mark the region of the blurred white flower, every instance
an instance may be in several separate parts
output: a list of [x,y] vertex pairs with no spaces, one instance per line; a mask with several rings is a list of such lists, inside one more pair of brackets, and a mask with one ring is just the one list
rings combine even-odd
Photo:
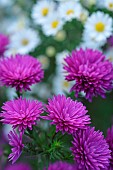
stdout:
[[57,74],[63,74],[63,64],[65,63],[64,58],[66,58],[67,55],[69,55],[69,52],[65,50],[66,51],[60,52],[62,53],[57,53],[56,58],[56,70]]
[[7,88],[6,93],[8,100],[12,100],[16,97],[17,97],[16,89],[14,88]]
[[12,0],[0,0],[0,7],[4,7],[11,6],[12,5],[14,1]]
[[96,0],[96,6],[99,8],[104,8],[104,6],[105,0]]
[[29,19],[26,17],[22,15],[20,16],[15,20],[10,23],[12,24],[8,26],[7,31],[9,34],[14,34],[14,33],[24,29],[29,26],[30,22],[29,24]]
[[78,19],[82,22],[84,23],[87,19],[89,15],[89,14],[88,10],[87,10],[83,8],[81,11],[81,12]]
[[42,24],[43,25],[50,15],[54,15],[55,6],[54,2],[45,0],[39,0],[41,1],[37,1],[37,2],[34,6],[32,10],[32,14],[31,14],[33,19],[36,24]]
[[105,8],[111,11],[113,11],[113,0],[105,0]]
[[82,6],[78,3],[75,1],[72,0],[68,1],[60,2],[58,9],[58,12],[61,18],[62,18],[66,21],[70,21],[74,18],[79,18],[80,14],[82,10]]
[[106,52],[105,53],[106,59],[107,59],[113,63],[113,46],[112,48],[108,48]]
[[112,23],[113,23],[112,19],[109,15],[99,11],[94,13],[87,19],[87,20],[85,24],[85,32],[88,38],[89,36],[91,40],[92,39],[93,39],[97,42],[101,42],[106,40],[112,33],[113,28],[112,27]]
[[39,46],[40,40],[38,33],[33,30],[34,29],[27,28],[25,29],[15,33],[12,36],[11,34],[10,41],[9,51],[13,49],[14,51],[15,49],[16,53],[25,54],[30,53],[28,52],[32,51],[38,44]]
[[63,23],[64,23],[60,17],[59,19],[59,15],[55,14],[52,14],[48,19],[42,26],[42,29],[45,35],[48,36],[53,36],[57,34],[57,32],[63,28]]
[[[92,7],[91,6],[96,4],[96,0],[81,0],[81,2],[82,2],[84,6],[88,7]],[[100,0],[100,1],[101,1],[102,0]]]
[[80,45],[80,47],[85,48],[99,49],[101,47],[106,43],[106,40],[101,41],[97,41],[96,38],[93,38],[89,36],[86,30],[83,32],[82,42],[83,41]]
[[63,75],[59,74],[55,76],[53,80],[53,93],[57,95],[58,94],[63,94],[66,93],[64,92],[69,93],[70,89],[72,86],[72,82],[69,82],[65,80]]

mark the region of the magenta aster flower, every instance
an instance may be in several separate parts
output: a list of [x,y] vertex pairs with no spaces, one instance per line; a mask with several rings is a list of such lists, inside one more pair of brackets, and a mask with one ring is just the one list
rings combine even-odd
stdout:
[[32,130],[32,125],[34,125],[36,124],[36,120],[39,120],[40,116],[40,115],[43,111],[42,103],[37,101],[32,100],[28,100],[20,98],[19,98],[15,100],[8,101],[5,103],[4,104],[2,107],[3,110],[1,114],[2,119],[1,121],[5,124],[9,124],[13,125],[13,129],[14,128],[18,127],[20,132],[21,130],[23,133],[25,129],[28,128],[31,130]]
[[84,130],[80,130],[75,133],[73,137],[73,143],[72,141],[73,147],[71,149],[73,153],[74,157],[74,160],[77,162],[80,169],[83,169],[84,165],[87,170],[106,170],[108,170],[108,168],[110,161],[109,159],[111,158],[110,154],[111,152],[107,143],[102,134],[102,132],[96,131],[95,132],[95,128],[91,127],[88,127],[88,128]]
[[40,82],[44,75],[44,73],[41,67],[41,63],[35,58],[31,56],[27,55],[22,55],[18,54],[14,56],[16,57],[11,56],[10,58],[5,58],[1,59],[0,64],[0,80],[3,85],[14,87],[21,92],[22,92],[23,88],[25,90],[30,90],[30,85]]
[[108,128],[107,133],[107,135],[106,140],[109,146],[109,148],[111,151],[111,158],[110,162],[113,167],[113,125],[110,130],[110,128]]
[[15,163],[17,164],[9,165],[4,169],[7,170],[32,170],[30,166],[28,164],[24,163]]
[[0,56],[3,56],[5,51],[6,50],[9,43],[9,37],[3,34],[0,34]]
[[71,91],[75,91],[75,96],[78,97],[79,92],[85,92],[85,97],[90,101],[92,101],[92,97],[100,95],[101,97],[105,98],[105,93],[113,88],[113,66],[111,62],[107,60],[105,60],[105,56],[99,51],[90,49],[86,49],[86,50],[81,49],[77,51],[73,51],[71,55],[66,58],[65,59],[66,64],[64,65],[64,69],[67,71],[66,80],[70,81],[75,80],[75,84],[72,88]]
[[[77,170],[79,169],[75,166],[77,165],[73,165],[66,162],[59,161],[57,162],[56,162],[52,164],[49,165],[48,170]],[[44,170],[45,170],[45,169],[44,168]]]
[[48,100],[47,111],[49,113],[45,118],[49,120],[52,120],[52,123],[50,124],[54,124],[56,125],[56,129],[57,133],[59,131],[70,133],[72,133],[79,129],[83,129],[86,128],[87,124],[90,124],[90,119],[89,115],[86,115],[87,111],[85,106],[80,102],[74,101],[70,98],[69,97],[67,98],[63,95],[57,95],[59,96],[54,96],[53,99],[50,99]]
[[10,144],[13,148],[12,149],[11,148],[12,152],[9,156],[8,159],[9,157],[9,161],[12,161],[12,164],[16,162],[16,161],[20,156],[22,152],[22,150],[24,146],[24,144],[22,144],[22,134],[21,132],[19,136],[18,136],[15,131],[10,131],[10,133],[8,134],[9,142],[9,146]]

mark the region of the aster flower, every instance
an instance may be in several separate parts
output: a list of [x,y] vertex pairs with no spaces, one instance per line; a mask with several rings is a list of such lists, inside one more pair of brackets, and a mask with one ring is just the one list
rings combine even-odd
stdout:
[[87,33],[87,37],[89,37],[93,39],[98,42],[101,42],[106,40],[112,33],[113,29],[112,27],[113,21],[111,17],[109,15],[99,11],[98,11],[94,13],[90,16],[89,17],[86,22],[84,28],[85,26],[85,32]]
[[109,148],[112,152],[111,153],[111,157],[110,162],[113,167],[113,126],[110,128],[108,128],[107,133],[107,135],[106,140],[109,146]]
[[12,165],[8,165],[5,169],[6,170],[31,170],[31,169],[30,165],[29,165],[25,163],[16,163]]
[[104,3],[104,7],[109,10],[113,12],[113,0],[105,0]]
[[[77,165],[68,164],[70,163],[59,161],[58,161],[54,163],[49,165],[48,170],[77,170],[79,169],[75,166]],[[44,170],[45,170],[45,169],[44,168]]]
[[36,120],[39,120],[40,116],[41,113],[43,112],[42,103],[34,100],[30,100],[19,98],[14,100],[8,101],[2,106],[2,108],[3,110],[1,114],[2,119],[1,121],[5,124],[11,124],[13,127],[14,128],[18,127],[20,132],[21,130],[23,133],[25,129],[28,128],[31,130],[32,130],[32,125],[34,125],[36,124]]
[[0,56],[3,56],[5,51],[6,51],[7,47],[9,43],[9,37],[3,34],[0,34]]
[[74,160],[78,163],[79,169],[83,169],[84,165],[86,170],[102,170],[108,169],[108,168],[110,161],[109,159],[111,158],[110,154],[111,152],[107,143],[102,134],[102,132],[96,131],[95,132],[95,128],[91,127],[89,127],[85,130],[80,130],[75,133],[73,137],[73,143],[72,141],[73,147],[71,149],[74,156]]
[[72,133],[79,129],[85,129],[88,123],[89,125],[90,123],[90,119],[89,115],[86,115],[87,111],[85,106],[80,102],[74,101],[69,97],[67,98],[63,95],[57,95],[59,96],[54,96],[53,99],[50,99],[48,100],[47,111],[49,113],[48,115],[43,118],[45,118],[52,121],[51,125],[52,124],[54,124],[56,125],[56,129],[57,133],[59,131],[70,133]]
[[12,164],[16,162],[16,161],[20,156],[22,152],[22,150],[24,146],[24,144],[22,144],[22,134],[21,132],[19,136],[18,136],[15,131],[10,131],[10,133],[8,134],[9,142],[9,146],[10,144],[13,148],[12,149],[11,148],[12,152],[9,156],[8,159],[9,157],[9,161],[12,161]]
[[16,51],[16,53],[25,54],[29,53],[29,52],[34,50],[36,46],[38,46],[40,43],[40,39],[38,33],[37,33],[32,29],[29,28],[25,29],[26,28],[20,30],[20,31],[13,33],[10,39],[11,39],[10,42],[10,44],[8,52],[6,54],[10,51],[12,51],[12,49]]
[[67,71],[66,80],[70,81],[75,80],[76,84],[72,87],[71,91],[75,91],[75,96],[78,97],[79,92],[83,92],[82,91],[86,93],[85,97],[91,102],[93,96],[97,96],[99,95],[104,98],[105,98],[105,93],[113,88],[113,67],[111,62],[107,60],[105,60],[105,57],[102,52],[95,50],[90,49],[86,49],[86,50],[81,49],[77,51],[73,51],[72,54],[65,59],[66,65],[65,63],[64,69]]
[[35,58],[31,57],[33,56],[26,55],[22,55],[18,54],[13,57],[14,56],[12,56],[8,58],[1,59],[0,64],[0,80],[3,85],[14,87],[19,91],[22,92],[23,88],[25,90],[30,90],[30,85],[40,82],[44,75],[43,75],[44,73],[41,67],[41,63]]

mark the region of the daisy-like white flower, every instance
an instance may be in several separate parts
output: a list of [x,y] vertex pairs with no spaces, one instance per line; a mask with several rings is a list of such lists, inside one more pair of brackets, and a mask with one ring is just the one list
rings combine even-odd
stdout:
[[101,42],[106,40],[112,33],[113,28],[112,27],[112,23],[113,23],[112,19],[109,15],[99,11],[94,13],[87,19],[87,20],[85,24],[85,32],[87,33],[87,37],[89,37],[93,39],[98,42]]
[[111,11],[113,11],[113,0],[105,0],[105,8]]
[[34,6],[32,12],[32,18],[33,18],[35,23],[38,24],[42,24],[43,25],[47,19],[51,14],[52,12],[52,16],[53,15],[55,7],[55,4],[52,2],[45,0],[40,0],[42,1],[37,1],[37,2]]
[[82,10],[82,6],[78,3],[76,1],[70,0],[71,1],[66,1],[60,2],[58,10],[59,14],[61,17],[62,18],[66,21],[70,21],[71,20],[74,18],[79,18],[79,16]]
[[85,46],[87,48],[98,49],[103,46],[106,42],[106,40],[101,41],[97,41],[96,38],[95,38],[88,36],[87,30],[84,30],[83,33],[82,41],[84,41],[80,44],[83,44],[79,46],[84,48]]
[[43,112],[43,110],[42,103],[34,100],[28,100],[20,98],[17,99],[9,101],[6,102],[2,107],[3,110],[1,114],[2,119],[1,121],[5,124],[9,124],[13,126],[13,128],[17,128],[17,126],[20,132],[21,130],[22,134],[26,128],[30,128],[28,129],[32,130],[32,125],[34,125],[36,124],[36,120],[39,120],[41,112],[42,114]]
[[15,131],[10,131],[10,133],[8,134],[9,142],[9,146],[10,144],[13,148],[12,149],[11,148],[12,152],[9,156],[10,157],[8,157],[11,162],[12,160],[12,164],[16,162],[16,161],[20,156],[22,152],[22,150],[24,146],[24,144],[22,144],[22,134],[21,132],[19,136],[18,136]]
[[37,46],[39,45],[40,41],[39,35],[33,30],[31,29],[22,29],[24,30],[19,30],[21,31],[17,32],[11,36],[11,40],[9,48],[11,49],[15,49],[16,53],[25,54],[29,53],[31,51]]
[[56,35],[58,31],[62,29],[64,21],[63,23],[62,19],[56,14],[53,15],[53,14],[48,18],[47,22],[46,22],[42,25],[42,29],[45,35],[48,36],[52,36]]

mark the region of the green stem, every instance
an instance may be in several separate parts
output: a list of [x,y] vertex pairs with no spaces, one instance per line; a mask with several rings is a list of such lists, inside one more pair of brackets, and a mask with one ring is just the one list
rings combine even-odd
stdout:
[[22,93],[19,91],[16,91],[18,99],[19,98],[22,96]]

